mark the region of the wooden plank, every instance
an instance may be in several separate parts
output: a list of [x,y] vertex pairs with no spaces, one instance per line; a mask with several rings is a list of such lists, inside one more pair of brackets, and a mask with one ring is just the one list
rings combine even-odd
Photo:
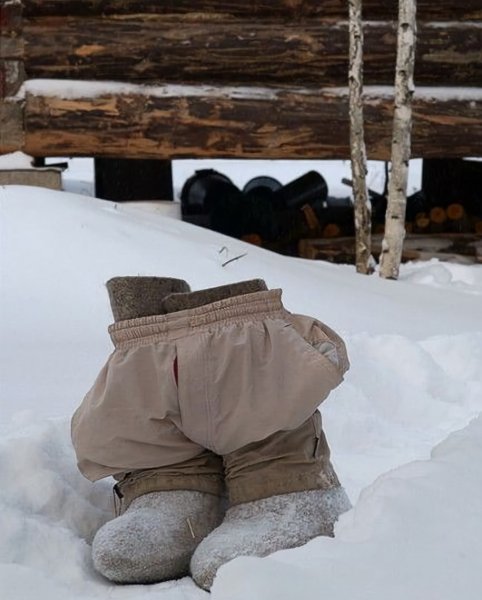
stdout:
[[18,101],[4,101],[0,100],[0,154],[4,154],[16,151],[22,149],[24,141],[23,122],[23,109],[22,104]]
[[[108,0],[24,0],[24,9],[27,16],[54,15],[132,14],[137,13],[163,14],[204,13],[224,13],[248,18],[271,17],[295,18],[304,17],[330,18],[335,20],[347,18],[348,10],[346,0],[279,0],[275,2],[271,0]],[[480,0],[437,0],[418,0],[417,15],[419,20],[474,20],[482,18],[482,8]],[[398,0],[363,0],[364,19],[396,19],[397,14]]]
[[[247,24],[243,20],[195,19],[167,16],[133,18],[47,18],[30,21],[24,31],[26,46],[25,56],[27,76],[31,78],[64,78],[158,83],[163,82],[231,84],[346,86],[348,66],[348,24],[344,22],[333,24],[309,22],[303,24],[259,21]],[[420,24],[416,63],[416,80],[418,85],[482,86],[482,27],[478,24]],[[396,29],[391,21],[365,24],[364,79],[366,84],[389,85],[393,84],[396,47]]]
[[[32,87],[26,98],[26,152],[33,155],[70,156],[95,155],[139,158],[212,157],[255,158],[349,158],[348,94],[321,90],[215,88],[168,86],[142,94],[135,85],[129,91],[116,94],[101,86],[94,98],[81,97],[90,91],[81,85],[76,94],[71,85],[70,98],[62,98]],[[438,99],[421,95],[414,98],[413,156],[440,157],[482,156],[482,96],[475,90],[470,97],[442,97]],[[389,160],[391,138],[392,100],[390,96],[370,96],[368,90],[365,108],[367,151],[371,159]]]

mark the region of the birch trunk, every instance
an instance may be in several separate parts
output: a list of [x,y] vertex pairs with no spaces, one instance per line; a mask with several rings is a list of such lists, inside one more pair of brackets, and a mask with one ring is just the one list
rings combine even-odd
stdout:
[[366,181],[367,168],[366,163],[366,150],[364,136],[363,101],[362,97],[363,89],[363,34],[361,10],[362,0],[349,0],[349,30],[350,38],[349,51],[350,55],[349,72],[349,105],[350,127],[350,148],[354,201],[354,209],[356,244],[356,271],[367,275],[373,271],[371,252],[371,208],[368,196]]
[[385,228],[385,235],[382,245],[382,252],[380,258],[380,276],[384,278],[396,279],[398,278],[405,234],[405,221],[408,169],[411,150],[412,102],[414,88],[413,75],[414,71],[416,36],[416,0],[399,0],[399,12],[395,90],[395,100],[391,157],[392,166],[389,186]]

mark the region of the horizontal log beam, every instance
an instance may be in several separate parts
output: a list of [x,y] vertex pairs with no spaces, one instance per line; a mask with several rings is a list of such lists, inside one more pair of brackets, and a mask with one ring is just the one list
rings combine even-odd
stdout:
[[[317,86],[346,85],[348,68],[348,25],[345,21],[333,24],[265,22],[247,24],[240,20],[199,19],[195,21],[178,17],[155,16],[150,18],[47,18],[31,21],[24,29],[26,70],[28,78],[60,78],[125,81],[155,83],[172,82],[187,83]],[[416,60],[416,83],[422,85],[482,86],[482,25],[471,23],[457,24],[420,24]],[[367,85],[389,85],[393,83],[396,51],[396,28],[392,22],[365,22],[364,80]]]
[[[155,0],[23,0],[25,15],[30,16],[118,14],[148,13],[152,14],[213,13],[229,14],[248,18],[271,17],[295,18],[315,16],[319,18],[343,19],[348,17],[348,6],[346,0],[280,0]],[[417,16],[419,20],[474,20],[482,18],[482,7],[479,0],[417,0]],[[364,0],[363,5],[364,18],[388,20],[397,18],[398,0]]]
[[[51,82],[28,82],[25,111],[25,150],[28,154],[43,156],[105,156],[133,158],[185,158],[189,157],[264,158],[349,158],[348,91],[238,88],[211,88],[172,86],[148,89],[140,94],[138,86],[121,86],[116,93],[111,92],[106,84],[96,87],[70,84],[69,97],[55,96]],[[434,97],[428,94],[415,96],[413,104],[413,156],[436,157],[482,156],[482,92],[466,90],[461,95]],[[393,98],[378,89],[365,100],[367,154],[373,159],[387,160],[390,155]]]

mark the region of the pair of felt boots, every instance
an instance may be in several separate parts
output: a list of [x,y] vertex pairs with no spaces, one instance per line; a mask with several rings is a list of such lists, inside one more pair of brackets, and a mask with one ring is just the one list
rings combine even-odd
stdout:
[[[92,548],[94,566],[104,576],[116,583],[150,583],[177,578],[190,574],[200,587],[209,590],[219,567],[233,558],[243,555],[264,556],[275,551],[299,546],[319,535],[333,536],[333,526],[339,515],[350,508],[350,503],[329,462],[329,450],[319,424],[319,431],[307,437],[305,433],[317,420],[316,416],[292,431],[275,434],[227,455],[220,462],[226,469],[226,484],[236,481],[240,463],[255,472],[259,465],[270,464],[257,480],[246,478],[246,482],[254,481],[253,487],[232,500],[231,494],[215,493],[201,485],[196,489],[182,489],[183,473],[196,471],[196,462],[176,474],[176,464],[169,467],[169,481],[175,481],[178,474],[179,485],[169,485],[172,489],[158,489],[149,485],[159,473],[154,469],[118,473],[120,496],[129,499],[119,516],[105,524],[96,534]],[[177,313],[182,316],[203,306],[221,307],[226,312],[225,299],[242,295],[261,294],[267,289],[263,281],[255,280],[192,293],[185,281],[165,278],[127,277],[110,280],[107,286],[116,323],[141,322],[144,317]],[[295,473],[284,481],[295,482],[284,487],[273,480],[283,481],[284,472]],[[327,355],[333,355],[333,344],[326,345]]]

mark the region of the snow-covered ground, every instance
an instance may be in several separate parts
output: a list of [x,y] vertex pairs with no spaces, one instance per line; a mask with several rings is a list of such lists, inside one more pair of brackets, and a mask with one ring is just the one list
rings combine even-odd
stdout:
[[109,480],[91,484],[78,473],[69,438],[69,419],[111,350],[106,328],[111,319],[104,282],[114,275],[162,275],[186,278],[194,289],[262,276],[270,287],[281,287],[287,309],[316,316],[337,330],[346,339],[352,366],[344,382],[321,407],[335,465],[355,507],[338,522],[335,539],[319,538],[298,549],[281,552],[264,559],[240,558],[221,568],[211,593],[214,600],[270,600],[307,598],[337,600],[479,600],[482,596],[482,411],[482,267],[435,262],[403,265],[399,282],[357,275],[353,268],[284,257],[162,215],[73,194],[12,186],[0,188],[0,596],[1,600],[138,600],[199,600],[209,597],[188,579],[149,586],[113,586],[92,571],[88,544],[97,528],[111,516],[111,489]]

